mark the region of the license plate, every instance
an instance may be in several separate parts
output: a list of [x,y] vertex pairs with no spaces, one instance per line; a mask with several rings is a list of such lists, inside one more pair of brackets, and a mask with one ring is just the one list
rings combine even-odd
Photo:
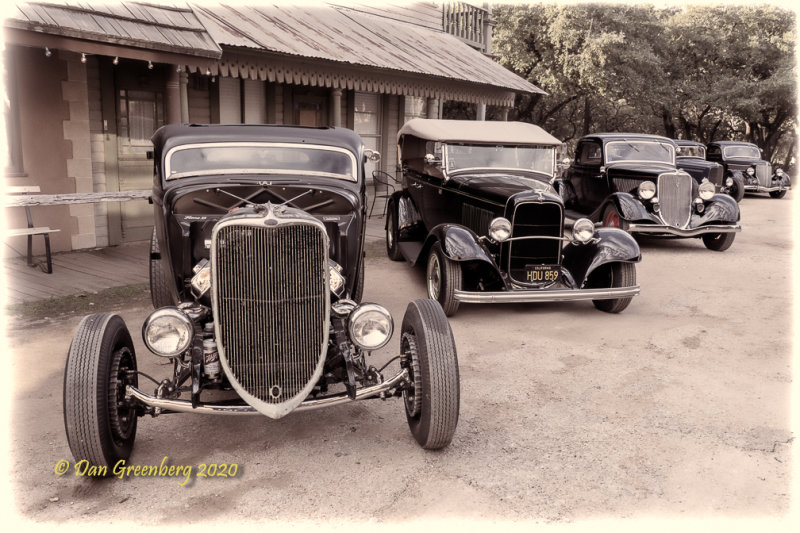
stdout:
[[526,265],[526,270],[525,268],[526,275],[525,279],[527,282],[534,283],[553,282],[557,281],[560,275],[560,268],[556,265]]

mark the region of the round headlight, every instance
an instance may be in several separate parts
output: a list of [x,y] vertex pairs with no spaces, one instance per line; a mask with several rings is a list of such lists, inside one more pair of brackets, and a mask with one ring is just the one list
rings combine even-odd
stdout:
[[656,193],[656,187],[654,183],[650,181],[644,181],[639,185],[638,190],[639,197],[645,200],[648,200],[654,197]]
[[734,180],[730,177],[728,177],[725,182],[727,187],[729,187],[733,186],[734,182]]
[[499,217],[492,220],[490,223],[488,232],[490,237],[497,242],[503,242],[510,238],[512,229],[510,221],[507,218]]
[[388,310],[377,304],[371,303],[364,303],[355,308],[348,318],[348,329],[351,341],[357,346],[368,351],[378,349],[387,344],[393,334],[393,320]]
[[755,170],[754,167],[749,167],[746,171],[747,174],[751,176],[752,176],[755,174]]
[[573,226],[572,231],[573,238],[582,243],[587,243],[594,237],[595,231],[595,226],[593,222],[585,217],[580,219],[576,220]]
[[705,181],[699,185],[699,193],[700,197],[704,200],[710,200],[714,196],[715,192],[715,188],[714,184],[708,181]]
[[193,337],[193,325],[189,317],[178,309],[173,307],[166,307],[154,311],[146,320],[143,326],[142,333],[145,344],[154,354],[164,357],[174,357],[184,352],[190,347]]
[[782,177],[784,173],[781,168],[777,168],[775,172],[775,173],[778,177]]

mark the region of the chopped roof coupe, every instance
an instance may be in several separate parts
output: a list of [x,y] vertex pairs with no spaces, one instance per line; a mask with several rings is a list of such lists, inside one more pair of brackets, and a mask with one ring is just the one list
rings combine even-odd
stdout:
[[[363,147],[360,137],[348,129],[275,126],[194,126],[168,125],[153,134],[155,167],[152,201],[155,209],[155,230],[151,256],[151,292],[155,308],[142,326],[143,343],[154,355],[171,363],[171,375],[158,381],[139,371],[133,342],[124,321],[117,315],[102,312],[82,319],[68,352],[64,386],[64,417],[69,446],[75,458],[104,468],[130,456],[140,416],[177,412],[234,415],[264,415],[275,420],[294,411],[311,410],[362,399],[402,396],[410,431],[422,447],[432,449],[447,447],[455,431],[459,409],[459,380],[456,350],[451,329],[438,303],[427,299],[409,303],[400,331],[399,370],[391,376],[367,362],[367,355],[389,343],[395,325],[387,309],[375,303],[360,303],[364,280],[365,192],[364,161],[379,156]],[[154,381],[150,394],[139,385],[140,377]]]
[[767,193],[773,198],[783,198],[791,187],[790,177],[780,168],[773,170],[770,162],[763,160],[761,151],[755,144],[735,141],[716,141],[709,144],[707,148],[707,160],[720,163],[725,169],[726,175],[736,177],[742,180],[744,185],[744,192],[755,193]]
[[676,144],[671,140],[662,136],[628,133],[606,133],[586,136],[578,141],[575,159],[563,177],[555,183],[573,217],[584,216],[605,226],[620,228],[634,234],[684,238],[700,237],[707,248],[718,251],[726,250],[732,245],[736,232],[741,230],[738,204],[730,196],[717,193],[715,185],[706,180],[698,184],[689,173],[676,167]]
[[536,302],[592,300],[597,308],[614,314],[624,310],[640,289],[636,282],[635,265],[640,259],[639,247],[631,236],[617,229],[597,229],[587,218],[575,222],[570,233],[565,230],[563,201],[550,184],[556,170],[556,150],[562,143],[537,126],[524,123],[413,119],[400,128],[398,139],[403,176],[402,188],[390,198],[386,226],[386,245],[389,258],[425,264],[428,297],[438,300],[447,315],[455,313],[461,303]]
[[706,146],[702,143],[696,141],[682,140],[674,140],[677,146],[676,153],[676,167],[690,174],[700,185],[705,180],[714,184],[716,192],[727,194],[740,203],[744,195],[744,183],[742,177],[738,175],[725,175],[724,167],[718,163],[706,160]]

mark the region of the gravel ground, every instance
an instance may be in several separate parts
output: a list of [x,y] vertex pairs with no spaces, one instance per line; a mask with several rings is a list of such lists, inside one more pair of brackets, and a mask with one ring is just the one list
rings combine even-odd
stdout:
[[[621,315],[602,314],[588,302],[553,304],[464,305],[450,321],[458,347],[462,398],[459,425],[451,446],[439,453],[420,450],[408,430],[401,402],[375,400],[293,415],[274,422],[265,418],[176,414],[140,420],[132,465],[192,465],[191,479],[140,477],[96,479],[53,473],[59,460],[72,461],[63,429],[62,389],[65,354],[80,317],[51,318],[26,329],[13,319],[9,324],[11,376],[9,468],[13,493],[6,501],[26,524],[126,522],[167,525],[263,521],[392,527],[410,520],[452,520],[474,525],[506,520],[522,523],[585,525],[612,519],[617,528],[639,522],[688,524],[700,519],[734,520],[730,525],[767,521],[773,531],[785,526],[791,511],[792,268],[792,192],[786,200],[749,196],[741,203],[744,229],[728,252],[708,252],[699,241],[643,240],[643,261],[636,272],[643,291]],[[398,325],[409,300],[424,297],[423,272],[373,252],[367,262],[365,300],[386,304]],[[165,377],[171,369],[146,351],[138,333],[149,308],[136,298],[118,310],[131,329],[143,371]],[[238,464],[234,478],[198,478],[198,464]],[[372,357],[373,365],[389,359],[399,347],[398,338]]]

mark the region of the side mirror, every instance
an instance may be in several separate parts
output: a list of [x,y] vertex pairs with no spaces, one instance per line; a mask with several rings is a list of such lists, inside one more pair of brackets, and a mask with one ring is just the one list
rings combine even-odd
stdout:
[[365,149],[364,151],[364,155],[367,160],[371,162],[376,162],[380,161],[381,157],[380,153],[376,151],[369,149]]

